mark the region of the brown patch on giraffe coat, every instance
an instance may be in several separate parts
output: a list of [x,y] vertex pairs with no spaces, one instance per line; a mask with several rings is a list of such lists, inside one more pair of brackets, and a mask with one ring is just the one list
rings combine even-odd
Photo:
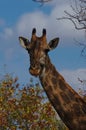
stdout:
[[57,84],[57,82],[56,77],[52,77],[52,79],[51,79],[53,84],[54,84],[55,87]]
[[74,103],[72,107],[74,108],[74,112],[77,116],[77,117],[81,115],[81,114],[84,115],[83,111],[82,110],[81,106],[76,103],[75,104]]
[[72,121],[73,120],[73,116],[71,112],[71,115],[69,110],[69,112],[67,111],[65,111],[64,114],[64,116],[67,121],[71,120]]
[[[57,99],[57,95],[55,93],[51,93],[53,92],[53,87],[47,84],[47,82],[44,82],[43,87],[46,92],[47,95],[49,99],[52,99],[50,101],[55,108],[59,110],[60,109],[61,112],[61,107],[59,109],[59,106],[61,106],[61,101],[60,101],[58,97]],[[48,86],[45,86],[46,85]]]
[[60,92],[61,97],[65,102],[66,104],[70,103],[70,96],[69,98],[67,94],[64,93],[66,92]]
[[[66,96],[66,99],[68,97],[71,102],[71,100],[74,101],[72,100],[79,102],[80,102],[81,97],[79,100],[79,95],[65,82],[63,80],[59,80],[59,85],[62,91]],[[63,96],[64,96],[64,95],[63,94]],[[76,97],[76,95],[77,95],[77,96]]]
[[[57,104],[60,105],[60,107],[61,107],[61,101],[58,95],[58,99],[56,94],[54,94],[54,99]],[[61,109],[61,108],[60,109]]]
[[66,90],[66,86],[64,82],[62,82],[64,81],[60,79],[59,81],[59,85],[62,90],[65,91]]

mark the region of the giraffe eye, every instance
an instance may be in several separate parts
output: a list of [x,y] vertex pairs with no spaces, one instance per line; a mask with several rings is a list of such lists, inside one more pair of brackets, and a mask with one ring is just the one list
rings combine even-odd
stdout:
[[45,49],[44,52],[47,53],[49,52],[49,49]]

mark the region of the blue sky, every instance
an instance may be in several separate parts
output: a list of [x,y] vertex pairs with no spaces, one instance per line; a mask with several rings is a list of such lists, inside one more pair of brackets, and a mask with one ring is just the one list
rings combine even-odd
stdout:
[[8,72],[19,77],[19,80],[20,84],[24,84],[28,83],[31,76],[28,71],[29,65],[29,57],[26,51],[22,48],[21,47],[17,38],[21,35],[30,39],[31,35],[32,28],[36,26],[37,32],[37,33],[40,37],[42,29],[45,28],[47,29],[47,39],[48,41],[54,38],[55,37],[60,37],[60,41],[58,47],[53,51],[49,53],[51,60],[56,67],[59,72],[64,76],[68,83],[72,85],[75,89],[82,86],[81,85],[76,78],[80,77],[81,79],[85,79],[86,75],[86,62],[84,58],[80,56],[81,48],[77,46],[74,40],[75,39],[80,41],[84,41],[84,32],[75,30],[74,26],[73,25],[70,21],[65,20],[59,21],[55,19],[64,16],[64,10],[71,12],[71,10],[69,0],[55,0],[52,2],[41,7],[40,8],[40,4],[36,3],[31,0],[1,0],[0,3],[0,75],[3,75],[6,71],[8,74]]

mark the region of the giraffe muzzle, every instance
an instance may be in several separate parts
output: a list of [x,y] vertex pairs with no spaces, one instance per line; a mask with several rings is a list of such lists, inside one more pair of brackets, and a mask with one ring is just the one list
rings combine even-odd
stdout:
[[37,77],[38,76],[40,75],[40,69],[34,67],[30,67],[29,70],[30,74]]

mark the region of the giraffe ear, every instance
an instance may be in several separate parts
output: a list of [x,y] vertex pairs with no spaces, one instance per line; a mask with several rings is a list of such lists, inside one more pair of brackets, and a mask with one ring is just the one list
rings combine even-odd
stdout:
[[54,38],[54,39],[50,41],[48,45],[49,45],[50,50],[55,49],[57,46],[59,42],[59,38]]
[[19,37],[19,39],[20,43],[23,48],[27,49],[27,48],[29,44],[29,40],[23,37]]

